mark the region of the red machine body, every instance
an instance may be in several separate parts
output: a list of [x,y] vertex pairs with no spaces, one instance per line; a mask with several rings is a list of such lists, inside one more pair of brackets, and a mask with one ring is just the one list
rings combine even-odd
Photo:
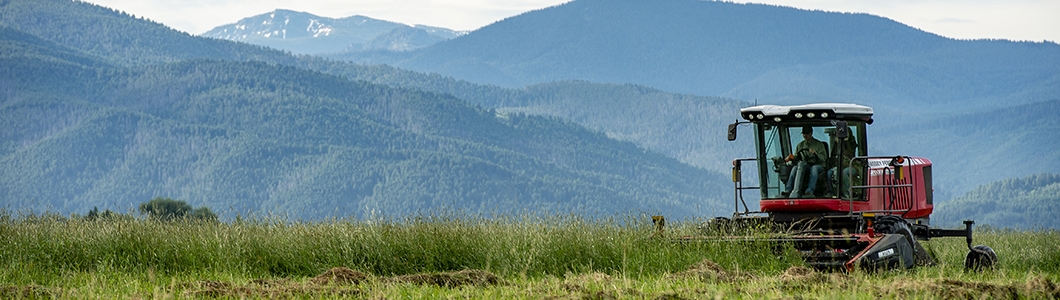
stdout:
[[883,159],[868,159],[868,186],[880,188],[869,188],[867,200],[842,199],[834,198],[786,199],[764,199],[760,201],[761,212],[773,213],[796,212],[880,212],[886,214],[897,214],[906,219],[919,219],[928,218],[932,212],[933,208],[931,185],[931,161],[925,158],[909,157],[909,164],[902,164],[898,167],[890,166],[891,158]]
[[[731,218],[714,218],[706,228],[764,222],[778,224],[786,231],[764,240],[793,244],[810,266],[821,268],[909,268],[915,265],[932,265],[934,260],[918,241],[939,237],[966,236],[970,250],[965,266],[977,268],[993,266],[997,260],[992,248],[980,245],[972,247],[972,221],[964,221],[965,229],[936,229],[930,227],[930,216],[933,210],[932,163],[927,158],[904,156],[868,156],[866,125],[873,123],[871,108],[854,104],[820,103],[794,106],[761,105],[741,109],[741,120],[728,127],[729,140],[735,140],[737,127],[742,124],[753,124],[756,157],[734,160],[733,175],[736,211]],[[745,190],[755,190],[760,198],[760,211],[751,211],[743,197]],[[743,186],[744,164],[754,164],[748,175],[758,178],[758,186]],[[696,236],[685,236],[684,240],[709,239],[739,240],[748,238]]]

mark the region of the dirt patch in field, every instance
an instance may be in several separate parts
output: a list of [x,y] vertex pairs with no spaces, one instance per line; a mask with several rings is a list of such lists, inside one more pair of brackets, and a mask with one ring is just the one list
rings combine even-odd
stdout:
[[780,281],[787,282],[791,282],[815,284],[825,283],[830,281],[828,276],[810,268],[803,266],[792,266],[779,276]]
[[347,296],[361,294],[361,290],[321,286],[313,284],[305,284],[282,280],[254,279],[246,285],[236,285],[229,282],[208,280],[180,283],[177,287],[184,290],[183,295],[191,297],[205,297],[212,298],[229,297],[233,298],[258,297],[274,299],[281,298],[298,298],[306,296]]
[[638,290],[631,288],[618,288],[618,286],[626,286],[631,285],[621,279],[617,279],[602,272],[590,272],[577,275],[569,273],[560,285],[569,295],[547,297],[547,299],[626,299],[631,298],[646,299],[650,299],[649,295],[645,295]]
[[651,299],[656,300],[680,300],[689,299],[687,298],[681,297],[681,296],[675,293],[663,293]]
[[676,293],[661,293],[656,295],[646,294],[637,291],[627,290],[621,292],[617,290],[606,290],[601,291],[582,293],[574,293],[569,295],[544,297],[544,299],[555,300],[564,300],[568,299],[575,300],[591,300],[624,299],[641,299],[664,300],[679,300],[692,299],[682,297]]
[[[590,298],[596,297],[594,295],[602,296],[601,292],[614,295],[629,296],[640,296],[643,294],[639,291],[630,289],[620,290],[613,289],[616,286],[624,286],[628,284],[615,282],[622,279],[616,279],[608,274],[597,272],[592,273],[580,274],[575,275],[568,273],[567,277],[559,286],[571,294],[583,294]],[[607,299],[606,296],[601,299]],[[613,287],[610,289],[607,287]]]
[[753,274],[741,272],[734,272],[728,271],[719,265],[709,260],[705,259],[697,264],[690,266],[688,270],[671,275],[680,278],[694,277],[705,281],[720,282],[733,282],[739,280],[755,279]]
[[274,287],[290,285],[292,284],[290,280],[284,279],[255,279],[250,281],[250,283],[258,286],[267,287]]
[[467,285],[476,286],[488,286],[497,285],[502,283],[499,277],[487,271],[479,270],[461,270],[463,271],[422,274],[403,275],[392,277],[386,280],[390,282],[403,282],[419,284],[429,284],[447,287],[455,287]]
[[186,282],[178,285],[178,288],[184,289],[184,294],[199,297],[225,297],[223,296],[240,297],[253,296],[257,294],[253,289],[244,287],[236,286],[229,282],[206,280],[201,281],[191,282]]
[[321,285],[325,285],[332,283],[341,285],[344,284],[350,284],[355,285],[370,278],[368,274],[343,267],[335,267],[311,279],[311,282]]
[[542,299],[553,300],[580,300],[599,299],[603,300],[610,299],[641,299],[664,300],[677,300],[694,299],[692,298],[685,298],[676,293],[662,293],[655,295],[648,295],[639,292],[631,293],[627,292],[621,293],[616,290],[608,290],[603,291],[580,293],[574,293],[567,295],[547,296]]
[[1019,299],[1019,289],[1016,284],[1004,285],[999,285],[987,283],[975,282],[969,282],[952,279],[942,279],[928,285],[929,289],[934,291],[936,295],[949,299],[957,299],[980,298],[984,295],[989,295],[993,299]]
[[[374,279],[373,275],[342,267],[336,267],[310,279],[306,282],[298,282],[285,279],[253,279],[245,285],[237,285],[230,282],[206,280],[178,284],[176,288],[183,290],[184,296],[217,298],[222,297],[240,298],[249,297],[280,298],[289,298],[329,296],[345,296],[363,294],[359,289],[344,288],[345,285],[354,285]],[[423,284],[430,284],[447,287],[455,287],[468,285],[475,286],[485,286],[501,284],[501,279],[490,272],[479,270],[462,270],[464,271],[423,274],[404,275],[380,279],[384,282],[395,282]]]
[[574,275],[570,273],[560,286],[565,290],[572,293],[585,293],[591,289],[586,286],[598,286],[607,285],[614,280],[610,275],[604,273],[594,272],[595,273],[580,274]]
[[542,298],[549,300],[585,300],[590,299],[597,300],[620,299],[620,298],[615,291],[598,291],[596,292],[578,293],[574,293],[567,295],[553,296],[549,296]]
[[1026,283],[996,284],[981,282],[972,282],[953,279],[942,279],[919,281],[901,281],[882,288],[881,293],[903,296],[912,296],[928,294],[936,297],[948,299],[1020,299],[1029,296],[1045,298],[1060,298],[1060,293],[1048,278],[1038,277],[1031,277]]
[[792,286],[810,286],[824,284],[837,285],[842,286],[850,280],[849,275],[841,273],[823,273],[808,267],[802,266],[793,266],[788,268],[785,272],[777,277],[778,281],[784,284]]
[[0,287],[0,299],[20,299],[24,298],[33,299],[49,299],[58,297],[56,290],[37,285],[24,285],[22,286],[6,286]]
[[1053,282],[1049,278],[1038,275],[1033,275],[1027,279],[1026,287],[1030,295],[1035,298],[1047,298],[1051,297],[1054,299],[1060,299],[1060,285]]
[[630,287],[637,285],[628,279],[621,277],[614,277],[605,273],[597,272],[579,274],[567,273],[564,280],[560,283],[560,287],[569,294],[546,297],[546,299],[662,299],[682,299],[675,293],[655,294],[645,293],[641,291]]

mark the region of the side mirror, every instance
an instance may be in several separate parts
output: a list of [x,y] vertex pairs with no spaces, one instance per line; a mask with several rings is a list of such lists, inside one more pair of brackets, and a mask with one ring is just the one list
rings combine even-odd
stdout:
[[738,123],[729,124],[728,126],[728,130],[727,137],[728,141],[733,141],[736,139],[737,135],[737,127],[739,123],[737,122]]
[[837,121],[836,123],[835,121],[836,131],[836,137],[839,139],[846,139],[849,135],[849,128],[846,121]]

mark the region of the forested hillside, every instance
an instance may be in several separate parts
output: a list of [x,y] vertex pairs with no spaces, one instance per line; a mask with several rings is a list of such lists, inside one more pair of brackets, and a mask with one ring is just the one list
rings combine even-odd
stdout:
[[989,40],[965,41],[943,38],[878,16],[805,10],[768,5],[689,0],[578,0],[548,8],[528,12],[490,25],[453,40],[401,55],[357,54],[336,57],[360,62],[383,63],[423,72],[434,72],[474,82],[516,87],[559,80],[576,79],[602,83],[639,84],[671,92],[717,95],[770,104],[800,104],[810,102],[855,102],[871,106],[887,114],[925,116],[961,103],[963,113],[969,108],[994,107],[1056,99],[1060,93],[1060,44]]
[[954,199],[948,202],[940,204],[936,207],[935,220],[951,224],[958,224],[962,220],[974,218],[978,224],[988,224],[995,227],[1010,227],[1026,229],[1039,228],[1060,228],[1060,220],[1056,217],[1060,215],[1060,174],[1050,173],[1043,173],[1020,178],[1007,179],[980,186],[963,196]]
[[[135,34],[164,29],[162,25],[141,20],[112,17],[116,12],[83,3],[51,0],[42,1],[40,6],[24,0],[13,0],[11,4],[0,8],[8,20],[16,20],[25,27],[23,20],[31,20],[34,26],[30,29],[72,48],[95,53],[110,61],[125,64],[167,62],[190,58],[210,58],[232,60],[258,60],[309,69],[396,87],[409,87],[450,94],[487,108],[567,118],[616,138],[629,141],[693,165],[727,172],[729,163],[735,157],[748,155],[747,149],[741,149],[734,144],[720,142],[724,124],[737,118],[737,107],[747,104],[735,100],[670,93],[642,87],[581,82],[557,82],[528,88],[514,89],[472,83],[434,74],[424,74],[381,65],[371,66],[324,60],[312,57],[291,57],[279,52],[249,45],[187,36],[174,31],[162,36],[169,37],[156,42],[163,49],[180,49],[187,44],[200,45],[195,51],[157,54],[153,44],[131,42],[120,48],[106,46],[118,43],[115,36],[97,28],[119,28],[117,36],[136,42]],[[60,18],[50,10],[69,12],[74,17]],[[78,22],[92,23],[84,26],[71,26]],[[140,56],[128,56],[132,53],[144,53]],[[595,105],[606,101],[609,105]],[[569,106],[562,109],[558,105]]]
[[[562,120],[496,112],[471,106],[451,96],[376,85],[304,70],[261,63],[196,60],[134,68],[91,67],[57,59],[42,59],[2,65],[5,99],[0,116],[4,123],[0,183],[5,206],[85,212],[94,206],[131,205],[161,195],[197,205],[283,211],[307,218],[335,212],[362,213],[369,210],[387,213],[407,213],[425,209],[445,207],[483,211],[580,209],[592,213],[655,208],[675,214],[686,213],[697,206],[713,207],[719,200],[724,176],[691,167]],[[46,56],[39,53],[5,53],[5,57]],[[20,45],[27,43],[14,40],[3,44]]]
[[870,132],[877,138],[869,143],[876,154],[902,154],[929,158],[936,165],[933,169],[936,199],[945,199],[960,196],[982,184],[1009,178],[1023,177],[1032,174],[1055,172],[1060,165],[1060,112],[1060,99],[976,113],[972,113],[917,122],[881,122],[886,116],[877,115],[877,123],[870,126]]
[[[907,154],[926,157],[941,165],[936,174],[936,191],[941,201],[960,195],[983,183],[1049,171],[1050,164],[1034,163],[1040,160],[1055,161],[1056,152],[1039,153],[1037,149],[1060,148],[1060,137],[1050,133],[1058,109],[1053,105],[1060,95],[1060,45],[992,40],[962,41],[939,37],[878,16],[808,11],[775,6],[704,1],[610,1],[581,0],[516,16],[444,43],[400,56],[375,53],[361,61],[389,62],[407,68],[441,73],[473,81],[515,86],[560,79],[641,84],[667,91],[689,91],[703,95],[723,95],[763,104],[834,102],[870,105],[875,109],[877,123],[869,127],[871,155]],[[558,100],[553,93],[534,97],[533,85],[505,93],[486,87],[453,84],[441,87],[417,85],[425,89],[445,91],[488,107],[562,116],[659,151],[684,162],[723,171],[732,158],[751,155],[747,145],[717,143],[702,134],[723,129],[717,125],[734,120],[708,111],[729,108],[721,105],[705,111],[694,109],[698,102],[692,101],[678,105],[642,94],[632,97],[613,97],[621,93],[589,93],[602,90],[586,83]],[[1023,125],[1040,138],[1027,140],[1019,129],[1014,134],[995,128],[995,121]],[[985,129],[974,139],[959,138],[964,126]],[[591,105],[603,96],[615,98],[619,105]],[[541,84],[550,88],[571,83],[564,81]],[[969,114],[976,114],[975,121],[953,119]],[[681,95],[667,94],[666,98],[683,99]],[[1044,109],[1009,108],[1025,105]],[[990,144],[988,152],[977,149]],[[402,84],[419,84],[416,79]],[[665,123],[651,120],[665,117]],[[443,74],[434,80],[447,80]]]
[[607,132],[609,136],[622,140],[635,141],[644,147],[663,153],[687,163],[723,172],[732,167],[732,159],[753,156],[753,139],[742,139],[735,142],[728,142],[725,137],[725,127],[734,121],[740,108],[748,104],[724,98],[667,93],[659,90],[636,85],[596,84],[580,81],[564,81],[529,86],[520,90],[524,95],[500,106],[499,110],[541,115],[557,116]]
[[752,155],[752,140],[746,139],[731,143],[724,140],[724,129],[739,117],[739,108],[750,104],[732,99],[672,93],[637,85],[602,84],[583,81],[559,81],[513,89],[489,85],[480,85],[435,74],[423,74],[382,65],[368,66],[306,58],[302,58],[302,67],[392,86],[412,87],[432,91],[451,94],[475,104],[501,111],[561,117],[603,132],[616,139],[634,142],[638,145],[678,159],[684,163],[728,173],[733,158]]
[[[563,117],[602,131],[615,138],[626,139],[687,163],[726,173],[733,158],[753,156],[751,138],[742,138],[734,142],[725,142],[723,135],[725,125],[734,121],[739,108],[752,104],[724,98],[669,93],[637,85],[600,84],[578,81],[563,81],[512,89],[486,85],[478,85],[434,74],[426,75],[385,66],[366,66],[319,62],[305,64],[310,68],[360,79],[397,86],[408,86],[449,93],[478,104],[504,111],[514,111]],[[979,185],[998,180],[1051,171],[1060,161],[1060,152],[1043,150],[1060,148],[1060,127],[1056,112],[1060,110],[1060,99],[976,112],[957,113],[969,107],[956,106],[951,110],[936,110],[931,118],[909,118],[892,111],[876,111],[876,122],[868,127],[870,155],[911,155],[931,159],[937,166],[934,180],[936,199],[943,201],[964,194]]]

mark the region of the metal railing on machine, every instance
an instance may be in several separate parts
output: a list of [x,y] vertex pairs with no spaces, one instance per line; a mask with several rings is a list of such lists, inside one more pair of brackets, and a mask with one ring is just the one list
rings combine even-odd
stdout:
[[[861,173],[869,173],[863,176],[866,185],[857,185],[849,184],[847,193],[842,199],[849,202],[849,214],[876,213],[889,213],[900,212],[904,215],[915,208],[913,198],[914,189],[912,184],[915,180],[916,172],[911,172],[911,161],[908,156],[858,156],[851,159],[848,166],[852,166],[857,161],[863,162],[864,169]],[[884,195],[890,201],[884,201],[884,210],[866,211],[854,211],[854,201],[858,201],[854,196],[854,190],[862,190],[865,198],[870,197],[868,191],[872,189],[883,189]],[[879,169],[882,174],[882,184],[874,185],[870,184],[873,170],[870,160],[890,160]],[[854,177],[859,172],[847,172],[847,182],[854,183]]]

